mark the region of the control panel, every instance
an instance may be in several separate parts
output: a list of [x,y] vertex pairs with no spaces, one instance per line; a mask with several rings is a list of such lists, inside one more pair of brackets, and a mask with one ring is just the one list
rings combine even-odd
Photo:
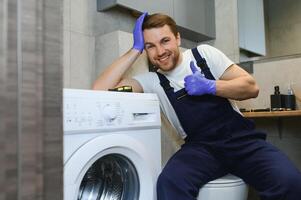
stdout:
[[77,96],[72,96],[64,95],[63,118],[64,131],[96,130],[103,129],[116,129],[136,127],[156,126],[160,126],[160,113],[158,101],[150,100],[141,100],[133,98],[129,99],[125,98],[118,98],[118,94],[115,98],[101,98],[101,96],[90,96],[86,97],[81,95]]

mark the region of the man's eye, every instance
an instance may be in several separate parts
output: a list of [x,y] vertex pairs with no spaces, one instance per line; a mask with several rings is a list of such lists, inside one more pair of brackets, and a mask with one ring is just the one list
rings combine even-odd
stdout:
[[152,45],[146,45],[145,47],[146,49],[150,49],[154,46]]
[[169,39],[165,39],[164,38],[163,43],[168,43],[169,41]]

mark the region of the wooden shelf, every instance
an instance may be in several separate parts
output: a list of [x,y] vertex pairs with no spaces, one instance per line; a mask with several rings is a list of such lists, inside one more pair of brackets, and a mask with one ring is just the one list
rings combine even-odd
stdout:
[[282,138],[282,124],[283,118],[292,117],[301,117],[301,110],[294,110],[290,111],[276,111],[258,112],[244,112],[242,113],[244,117],[249,118],[276,118],[277,122],[277,125],[278,129],[279,137]]
[[244,112],[242,113],[244,117],[249,118],[257,118],[274,117],[296,117],[301,116],[301,110],[294,110],[290,111],[276,111],[260,112]]

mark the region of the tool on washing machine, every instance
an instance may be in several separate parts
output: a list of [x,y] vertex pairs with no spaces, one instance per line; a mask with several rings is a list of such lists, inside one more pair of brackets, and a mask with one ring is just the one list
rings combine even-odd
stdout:
[[109,91],[125,92],[133,92],[132,87],[133,86],[120,86],[122,87],[118,87],[113,89],[109,89]]

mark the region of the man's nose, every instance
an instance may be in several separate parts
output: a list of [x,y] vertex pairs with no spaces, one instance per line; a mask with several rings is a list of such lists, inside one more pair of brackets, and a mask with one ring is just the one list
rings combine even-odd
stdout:
[[159,56],[164,54],[165,52],[165,48],[163,46],[159,45],[157,47],[157,53]]

